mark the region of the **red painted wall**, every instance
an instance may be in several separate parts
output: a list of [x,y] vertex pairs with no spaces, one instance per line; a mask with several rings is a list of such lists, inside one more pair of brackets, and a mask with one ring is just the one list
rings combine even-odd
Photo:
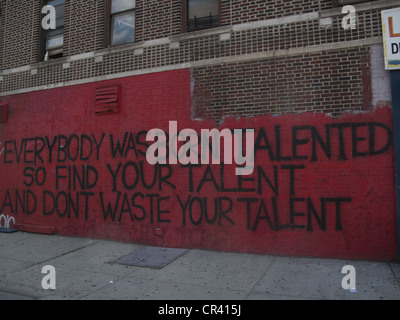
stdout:
[[[234,165],[205,165],[190,168],[179,165],[149,165],[144,155],[150,142],[145,142],[145,133],[152,128],[160,128],[167,132],[169,121],[178,121],[178,131],[189,127],[199,132],[204,128],[213,129],[217,124],[206,121],[191,120],[191,86],[190,70],[179,70],[3,97],[1,101],[9,102],[9,120],[0,126],[0,203],[1,225],[7,220],[21,230],[77,236],[97,237],[159,246],[200,248],[268,254],[387,260],[396,257],[395,220],[394,166],[391,109],[384,108],[371,112],[345,115],[338,119],[322,114],[302,114],[226,119],[218,129],[255,129],[256,166],[251,176],[235,176]],[[119,84],[121,88],[121,109],[119,114],[99,116],[94,113],[96,89]],[[126,137],[124,149],[114,152],[118,143],[121,147]]]

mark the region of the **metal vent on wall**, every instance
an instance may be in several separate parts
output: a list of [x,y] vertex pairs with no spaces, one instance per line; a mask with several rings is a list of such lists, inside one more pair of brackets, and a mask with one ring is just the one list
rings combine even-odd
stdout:
[[96,89],[96,100],[95,113],[98,115],[102,115],[118,113],[120,109],[120,86],[111,86],[113,87],[101,88]]
[[0,103],[0,123],[4,123],[7,122],[8,118],[8,103]]

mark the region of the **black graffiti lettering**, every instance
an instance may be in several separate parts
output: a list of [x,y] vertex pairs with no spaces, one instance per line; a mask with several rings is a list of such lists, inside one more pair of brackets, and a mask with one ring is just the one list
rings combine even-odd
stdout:
[[156,206],[158,223],[167,222],[171,222],[168,220],[161,220],[161,214],[163,213],[167,213],[170,211],[162,211],[160,207],[160,202],[164,200],[166,200],[166,198],[162,198],[157,194],[146,194],[147,198],[149,198],[150,204],[150,222],[153,223],[154,223],[154,199],[158,200],[157,201]]
[[332,156],[331,151],[331,144],[330,129],[329,124],[325,125],[325,141],[323,140],[316,127],[311,127],[312,150],[311,162],[312,161],[316,161],[318,160],[317,151],[317,141],[324,152],[327,158],[330,160]]
[[281,169],[290,171],[290,194],[291,196],[295,196],[296,192],[295,191],[295,171],[305,169],[305,165],[283,165],[282,164]]
[[30,167],[26,167],[23,172],[24,177],[30,179],[28,180],[25,179],[23,182],[24,185],[29,187],[33,185],[35,180],[34,175],[35,169]]
[[153,173],[152,177],[150,176],[151,179],[148,179],[152,182],[148,183],[147,183],[145,175],[143,174],[140,175],[142,184],[146,189],[150,189],[154,188],[155,184],[156,184],[158,175],[159,165],[157,164],[154,166],[152,166],[153,168],[148,169],[144,167],[144,161],[140,161],[139,166],[140,164],[140,172],[144,173],[145,172],[150,172],[152,169]]
[[8,154],[12,154],[13,152],[12,150],[8,148],[8,144],[9,145],[13,143],[13,141],[6,141],[4,144],[4,163],[8,164],[12,164],[13,162],[12,160],[8,160],[7,157]]
[[[204,210],[203,203],[202,199],[199,197],[193,197],[190,202],[189,210],[189,214],[190,220],[192,224],[197,226],[201,224],[203,217]],[[196,202],[199,209],[197,213],[197,214],[198,217],[196,221],[196,211],[194,208]]]
[[117,156],[118,153],[120,157],[123,157],[125,147],[128,137],[129,133],[127,131],[124,136],[124,140],[122,144],[119,139],[115,143],[114,139],[113,134],[110,134],[110,140],[112,157],[115,159]]
[[[159,168],[159,191],[163,191],[163,184],[165,184],[171,188],[176,190],[176,186],[168,180],[172,177],[173,170],[172,172],[172,166],[167,164],[168,165],[160,165]],[[167,171],[166,175],[163,174],[163,169],[167,169]]]
[[150,201],[150,222],[153,223],[154,223],[154,204],[153,199],[158,197],[160,195],[156,194],[147,194],[146,196]]
[[147,131],[140,131],[136,136],[136,144],[139,146],[143,147],[143,149],[138,149],[138,153],[143,156],[145,156],[148,148],[149,148],[150,144],[146,142]]
[[[226,215],[232,210],[233,206],[233,201],[228,197],[219,197],[218,200],[218,226],[221,226],[222,224],[222,219],[224,219],[228,221],[231,225],[235,225],[235,222],[229,217]],[[224,209],[224,202],[228,204],[228,207]]]
[[258,133],[257,138],[255,142],[255,147],[254,152],[255,150],[255,157],[258,153],[258,151],[261,151],[266,150],[268,153],[270,160],[270,161],[274,161],[275,159],[274,153],[272,148],[268,140],[267,135],[265,131],[264,127],[261,127]]
[[229,188],[225,187],[225,165],[226,164],[222,163],[220,165],[220,191],[223,192],[237,192],[238,190],[237,188],[233,187]]
[[[150,217],[150,223],[169,223],[172,221],[164,217],[171,212],[165,209],[169,207],[163,203],[171,199],[169,196],[163,197],[157,194],[149,194],[145,195],[141,193],[134,193],[131,197],[126,193],[118,192],[114,199],[106,202],[103,191],[99,195],[104,222],[110,219],[113,223],[118,216],[118,222],[122,222],[124,215],[128,214],[131,222],[138,221],[143,221],[146,217]],[[146,204],[140,205],[135,202],[139,196],[143,200],[148,199]],[[142,216],[138,216],[133,210],[132,207],[136,209],[140,209]],[[150,207],[150,211],[146,211],[146,207]]]
[[149,146],[141,141],[140,142],[140,137],[144,134],[144,130],[138,135],[134,136],[133,132],[125,132],[124,136],[123,141],[114,138],[113,134],[110,134],[110,138],[111,150],[112,156],[115,160],[118,156],[125,159],[133,153],[134,157],[138,157],[139,153],[145,156],[144,150],[137,150],[137,145],[144,146]]
[[17,161],[17,165],[18,163],[19,165],[22,154],[23,148],[25,144],[25,140],[23,140],[20,146],[19,153],[17,149],[17,144],[15,140],[14,142],[15,152]]
[[125,193],[123,197],[121,208],[118,221],[121,222],[122,220],[123,215],[125,212],[129,213],[130,218],[132,222],[134,221],[133,214],[132,216],[132,211],[128,197],[129,196]]
[[359,132],[358,128],[366,127],[369,125],[366,123],[353,123],[351,127],[352,131],[352,157],[356,158],[357,157],[364,157],[368,155],[368,148],[367,144],[365,147],[365,152],[359,151],[359,143],[367,140],[368,139],[364,136],[359,136]]
[[19,214],[19,205],[21,206],[22,212],[23,214],[32,215],[36,210],[37,202],[35,194],[30,190],[24,190],[21,198],[20,193],[17,189],[15,192],[15,214]]
[[246,204],[246,208],[247,226],[247,230],[251,230],[251,212],[252,212],[251,208],[251,204],[254,202],[258,202],[260,200],[257,198],[237,198],[237,201],[240,202],[245,202]]
[[[235,180],[233,184],[228,187],[226,184],[227,178],[226,165],[221,163],[219,172],[215,172],[212,170],[218,167],[210,165],[186,165],[181,167],[189,168],[188,175],[189,176],[188,185],[189,192],[200,192],[207,186],[211,186],[216,191],[227,193],[248,192],[256,192],[261,195],[265,193],[266,185],[277,197],[279,193],[279,170],[288,170],[290,180],[290,189],[291,195],[295,195],[296,189],[295,187],[296,175],[297,170],[305,169],[305,165],[283,165],[280,167],[276,166],[268,167],[264,167],[260,165],[256,166],[253,176],[239,176],[233,175]],[[254,186],[250,187],[244,187],[245,182]],[[195,170],[199,168],[205,168],[205,170]],[[230,182],[232,179],[232,173],[229,177]],[[194,178],[200,174],[200,178],[196,179],[196,178]],[[269,168],[273,169],[268,171]]]
[[265,199],[261,199],[261,203],[258,209],[257,214],[252,230],[255,231],[256,231],[260,220],[266,220],[271,230],[273,230],[275,229],[273,224],[268,213],[264,200]]
[[44,167],[40,167],[36,169],[31,167],[26,167],[23,172],[24,177],[28,179],[28,180],[24,179],[23,183],[25,186],[30,187],[34,184],[37,184],[38,186],[42,186],[45,184],[46,180],[46,175],[47,177],[46,171]]
[[295,218],[298,217],[304,217],[306,213],[302,212],[296,212],[295,209],[295,202],[305,202],[305,199],[303,198],[290,198],[289,202],[290,202],[289,208],[290,206],[290,227],[296,229],[302,229],[306,227],[304,225],[300,225],[295,223]]
[[104,133],[103,132],[100,140],[100,142],[98,142],[94,134],[92,134],[93,140],[96,146],[96,159],[99,160],[100,156],[100,148],[104,140],[104,138],[106,134]]
[[[233,166],[221,162],[219,166],[208,164],[194,164],[180,165],[180,169],[169,164],[150,165],[145,160],[133,159],[145,156],[149,145],[146,141],[146,130],[136,135],[128,131],[119,139],[110,134],[108,151],[114,159],[121,158],[127,160],[114,160],[101,169],[91,165],[72,164],[78,161],[94,164],[95,153],[98,161],[107,133],[96,136],[92,134],[78,134],[38,137],[6,141],[3,148],[4,163],[17,165],[24,163],[22,184],[33,190],[8,190],[0,200],[0,212],[31,215],[39,208],[43,210],[43,215],[64,219],[89,219],[90,199],[96,196],[104,220],[119,223],[131,222],[158,223],[172,223],[174,206],[180,207],[182,211],[182,225],[199,227],[206,224],[221,227],[230,227],[236,224],[235,219],[242,211],[248,231],[255,232],[269,230],[274,232],[293,229],[302,230],[306,232],[325,231],[333,227],[337,232],[344,229],[342,218],[346,204],[351,202],[352,198],[319,196],[315,199],[301,194],[301,183],[306,167],[301,161],[307,160],[318,166],[315,162],[323,160],[344,161],[354,158],[381,155],[389,151],[393,143],[393,133],[387,125],[377,122],[341,122],[323,126],[297,125],[289,127],[278,125],[259,129],[254,145],[257,165],[250,176],[235,175]],[[55,190],[41,190],[42,200],[34,187],[48,187],[49,181],[54,182]],[[87,192],[95,189],[100,180],[102,184],[101,192]],[[54,166],[45,166],[53,162],[61,163]],[[239,197],[236,193],[245,193],[245,197]],[[176,186],[182,186],[187,189],[181,190]],[[274,161],[285,161],[277,165]],[[179,192],[193,193],[183,195]]]
[[[327,224],[326,215],[330,212],[335,215],[335,231],[342,231],[342,204],[351,202],[352,198],[332,198],[320,197],[320,214],[317,213],[316,207],[311,198],[297,198],[291,197],[288,199],[289,203],[289,208],[288,212],[279,211],[277,203],[277,197],[268,198],[238,198],[237,202],[246,204],[247,230],[256,231],[260,229],[262,221],[265,221],[271,231],[281,231],[285,229],[305,229],[309,232],[314,231],[313,224],[313,218],[317,223],[320,230],[327,231]],[[335,205],[334,210],[330,209],[329,202]],[[281,223],[282,219],[288,221],[288,223]]]
[[[136,163],[130,162],[124,166],[122,173],[122,181],[125,189],[129,190],[133,190],[137,185],[139,180],[140,175],[139,173],[139,169]],[[134,173],[129,174],[129,177],[132,177],[131,181],[133,182],[129,185],[127,180],[129,171],[127,171],[129,167],[131,167],[134,169]]]
[[[35,137],[34,150],[34,163],[36,167],[39,158],[41,164],[44,164],[44,161],[41,155],[41,154],[44,149],[46,145],[45,143],[45,139],[40,137]],[[39,143],[40,144],[40,148],[39,145]],[[40,143],[39,142],[40,140]]]
[[298,146],[304,145],[308,144],[310,139],[308,137],[303,139],[298,139],[298,131],[310,130],[310,126],[294,126],[292,129],[292,141],[293,141],[292,145],[292,149],[293,159],[296,160],[304,160],[308,159],[308,155],[298,155]]
[[[79,137],[76,135],[74,134],[70,136],[67,142],[68,150],[68,156],[69,160],[74,161],[75,161],[78,159],[79,155]],[[75,151],[75,155],[74,152],[74,147],[73,149],[74,144],[73,141],[75,138],[75,145],[76,143]],[[71,147],[72,145],[72,149]]]
[[190,194],[185,201],[182,200],[178,194],[177,197],[178,201],[182,210],[182,225],[186,227],[187,221],[187,215],[192,225],[198,226],[205,220],[207,224],[212,225],[218,222],[218,226],[222,226],[224,220],[228,221],[230,225],[235,225],[235,222],[227,215],[232,211],[233,205],[233,201],[228,197],[222,197],[214,198],[214,203],[213,208],[214,213],[212,219],[208,213],[211,213],[209,199],[205,197],[202,198],[197,196],[193,197]]
[[188,180],[188,186],[189,192],[194,192],[194,185],[193,172],[193,168],[200,168],[203,166],[199,164],[189,164],[188,165],[184,165],[180,166],[183,168],[187,168],[189,169]]
[[187,209],[190,202],[191,197],[189,194],[189,196],[185,202],[184,204],[179,195],[177,195],[177,198],[182,210],[182,225],[185,226],[186,226],[186,209]]
[[[271,220],[271,217],[266,206],[265,200],[262,198],[261,200],[257,198],[239,198],[238,201],[241,202],[246,202],[247,227],[248,230],[257,231],[258,225],[261,220],[266,220],[269,226],[272,231],[280,231],[289,227],[289,224],[281,224],[280,219],[278,213],[277,201],[277,197],[271,197],[272,212],[273,220]],[[251,204],[254,202],[259,202],[260,200],[260,204],[258,208],[257,215],[255,221],[253,225],[251,225]]]
[[[95,193],[93,192],[79,192],[79,195],[84,197],[84,204],[85,220],[88,220],[89,204],[89,197],[94,197],[95,195]],[[78,218],[78,211],[76,214],[76,218]]]
[[68,157],[67,151],[68,143],[68,139],[67,137],[63,135],[59,135],[58,138],[58,145],[57,162],[60,163],[60,162],[62,163],[66,161]]
[[86,165],[82,167],[82,169],[85,174],[85,184],[84,182],[85,188],[81,188],[84,190],[89,190],[94,188],[97,186],[98,178],[99,177],[97,169],[95,167],[88,165]]
[[[33,138],[28,138],[30,139],[25,139],[24,148],[24,158],[23,162],[26,164],[33,164],[34,162],[34,148],[33,150],[35,139]],[[32,146],[32,149],[28,149],[31,148]]]
[[86,221],[88,220],[89,206],[89,197],[93,197],[96,195],[94,193],[84,192],[77,192],[73,193],[64,191],[61,191],[55,194],[52,192],[44,190],[43,193],[43,216],[49,216],[56,212],[58,217],[63,218],[67,217],[71,220],[72,214],[78,220],[80,216],[81,200],[82,196],[84,200],[84,216]]
[[[36,210],[37,202],[35,194],[30,190],[26,190],[25,203],[25,210],[26,211],[22,212],[28,215],[32,215]],[[33,203],[33,206],[30,205]],[[18,213],[18,211],[15,212]]]
[[26,192],[24,189],[22,196],[22,198],[19,191],[17,190],[16,189],[15,196],[15,213],[18,214],[18,207],[21,206],[22,212],[23,213],[25,213],[26,203],[25,197],[26,193]]
[[262,166],[257,166],[257,178],[258,184],[257,191],[258,189],[258,194],[263,194],[263,180],[265,181],[270,188],[274,193],[276,195],[278,195],[278,168],[277,166],[273,166],[273,184],[271,180],[265,172]]
[[144,161],[140,161],[138,165],[136,162],[130,162],[123,164],[119,163],[114,170],[111,164],[107,164],[107,168],[112,178],[113,183],[112,190],[115,193],[118,189],[118,182],[121,181],[123,188],[129,191],[143,186],[146,189],[153,189],[158,181],[158,187],[159,191],[163,191],[166,186],[171,189],[176,189],[176,187],[170,180],[173,173],[172,166],[168,165],[161,165],[157,164],[153,166],[148,164],[146,167]]
[[169,219],[167,219],[163,217],[161,217],[167,215],[171,212],[169,210],[165,210],[165,206],[163,209],[162,205],[162,201],[163,202],[170,200],[170,197],[168,196],[166,197],[159,197],[157,200],[157,222],[160,223],[169,223],[172,221]]
[[216,181],[210,165],[207,165],[206,167],[206,171],[204,172],[203,177],[202,177],[198,187],[197,188],[197,192],[200,192],[202,188],[204,183],[208,182],[212,182],[216,191],[219,191],[219,187]]
[[[284,229],[289,228],[289,224],[281,224],[280,219],[278,214],[277,197],[271,197],[271,201],[272,209],[273,221],[268,213],[264,198],[260,199],[256,198],[238,198],[238,202],[246,202],[247,229],[249,230],[256,231],[260,220],[266,220],[268,223],[271,230],[276,231],[280,231]],[[256,221],[254,223],[252,227],[251,223],[251,214],[252,210],[251,204],[255,202],[259,202],[260,200],[260,204],[258,209]]]
[[68,197],[66,192],[62,191],[56,195],[54,205],[57,213],[59,217],[63,217],[67,214],[68,208]]
[[[353,157],[363,157],[382,154],[388,151],[393,142],[393,135],[391,130],[387,125],[377,122],[345,122],[341,123],[326,124],[324,129],[324,134],[315,126],[304,125],[291,127],[291,139],[283,139],[283,127],[279,125],[274,126],[273,131],[270,133],[273,138],[269,140],[266,129],[262,126],[258,132],[254,147],[256,158],[263,156],[271,161],[307,160],[309,159],[313,162],[318,161],[319,156],[324,155],[328,160],[332,160],[332,150],[337,150],[337,159],[343,161],[348,160],[349,150]],[[380,137],[379,141],[385,141],[382,145],[376,146],[377,137]],[[287,150],[287,154],[283,154],[283,150]],[[311,148],[307,147],[311,141]],[[265,156],[261,151],[266,151]]]
[[[89,136],[84,134],[81,136],[80,151],[80,160],[82,161],[86,161],[90,159],[92,154],[93,148],[92,142]],[[85,155],[85,150],[87,150],[88,149],[84,147],[88,145],[90,148],[87,155]],[[94,141],[96,141],[94,137],[93,135]]]
[[14,199],[12,198],[11,191],[7,190],[4,198],[2,202],[2,205],[0,210],[0,214],[3,214],[5,209],[9,209],[7,213],[16,214],[23,213],[21,214],[31,215],[35,212],[37,204],[36,195],[30,190],[22,190],[24,191],[15,190]]
[[206,169],[202,177],[197,189],[197,192],[200,192],[203,186],[206,182],[212,182],[213,185],[216,191],[218,191],[220,190],[218,185],[215,179],[215,177],[211,169],[211,166],[207,164]]
[[124,157],[127,158],[128,154],[128,152],[132,150],[137,158],[138,154],[136,147],[135,140],[132,133],[130,133],[129,136],[127,147],[126,146]]
[[137,194],[132,195],[131,199],[132,205],[133,207],[138,209],[141,211],[142,215],[143,216],[137,216],[135,212],[134,213],[134,219],[136,219],[138,221],[142,221],[144,220],[146,216],[146,212],[144,207],[143,206],[136,203],[136,198],[140,197],[142,200],[146,197],[144,194],[140,193],[135,193]]
[[312,224],[312,216],[314,216],[319,226],[322,231],[326,231],[326,225],[327,203],[335,203],[335,218],[336,216],[335,229],[337,231],[342,231],[341,212],[341,204],[344,202],[350,202],[353,200],[350,198],[330,198],[320,197],[321,207],[321,215],[319,218],[314,205],[311,198],[290,198],[290,220],[291,228],[305,228],[305,225],[299,225],[294,222],[295,217],[305,217],[305,212],[295,212],[295,202],[302,202],[306,203],[307,215],[307,224],[306,231],[313,231]]
[[61,182],[65,179],[69,190],[75,190],[79,189],[82,190],[86,190],[93,189],[97,184],[99,175],[97,170],[95,167],[88,165],[82,165],[79,173],[78,167],[74,165],[70,166],[57,166],[55,178],[56,182],[56,189],[59,190]]
[[7,190],[5,197],[3,201],[2,207],[0,211],[0,213],[3,213],[4,209],[8,207],[10,208],[10,212],[13,213],[14,213],[14,211],[10,194],[10,192],[11,191]]
[[274,230],[276,231],[280,231],[282,230],[290,227],[290,225],[289,223],[285,224],[281,224],[280,222],[280,218],[278,214],[277,197],[272,197],[271,200],[273,214],[274,220]]
[[[87,161],[93,156],[93,143],[96,147],[97,160],[99,160],[100,149],[105,135],[104,132],[99,143],[93,133],[91,136],[84,134],[81,135],[73,134],[69,136],[62,135],[54,136],[51,141],[48,136],[42,137],[26,138],[22,139],[20,144],[18,145],[16,140],[5,142],[5,150],[4,163],[13,163],[13,160],[18,164],[22,162],[26,164],[33,164],[36,166],[38,163],[43,164],[45,163],[45,151],[47,150],[48,155],[47,162],[51,164],[56,156],[56,162],[63,163],[68,160],[73,162],[78,160]],[[14,159],[11,159],[10,155],[14,155]]]
[[114,222],[115,220],[116,214],[117,212],[120,199],[122,193],[120,192],[117,193],[117,198],[114,202],[114,206],[110,203],[107,204],[107,208],[105,208],[104,198],[103,196],[103,192],[100,192],[99,194],[101,205],[104,221],[106,221],[110,215],[112,221]]
[[338,160],[347,160],[346,152],[345,149],[344,128],[349,127],[352,125],[349,123],[339,123],[337,124],[333,124],[332,123],[331,128],[337,128],[338,130],[338,137],[339,153]]
[[[212,218],[209,217],[209,208],[208,199],[209,198],[203,197],[203,202],[205,221],[206,219],[207,224],[214,225],[216,222],[219,215],[219,214],[218,210],[214,210],[214,213]],[[220,201],[216,198],[214,198],[214,208],[217,208],[218,206],[217,200],[218,201]]]
[[[232,188],[231,190],[239,192],[252,192],[252,193],[256,191],[255,187],[246,188],[242,185],[246,182],[251,182],[254,186],[255,180],[255,178],[251,177],[247,177],[243,175],[244,176],[240,175],[237,176],[238,182],[237,181],[238,185],[237,190],[236,188]],[[265,178],[267,177],[264,174]],[[261,184],[261,181],[258,182]]]
[[51,144],[47,136],[45,138],[47,146],[48,146],[49,154],[49,158],[48,162],[51,163],[52,163],[52,158],[53,150],[55,146],[57,141],[57,137],[55,137],[54,136],[53,141]]
[[[378,155],[383,154],[388,151],[393,142],[393,134],[389,127],[382,123],[372,122],[368,124],[369,132],[369,154],[372,155]],[[386,134],[386,142],[380,149],[376,149],[376,143],[375,139],[376,135],[376,128],[380,128],[384,130]]]
[[338,231],[342,231],[341,214],[341,206],[342,202],[348,202],[348,203],[352,202],[352,199],[350,198],[325,198],[326,203],[327,202],[331,202],[335,203],[336,209],[336,225],[335,230]]
[[319,216],[318,213],[313,204],[311,198],[307,198],[307,231],[311,232],[313,231],[312,222],[312,217],[314,217],[317,222],[319,227],[321,231],[326,231],[326,202],[325,198],[321,198],[321,212]]
[[[55,208],[55,198],[51,191],[44,191],[43,194],[43,214],[44,216],[48,216],[52,214],[54,212]],[[51,209],[46,209],[49,207],[47,205],[49,201],[48,199],[51,199],[52,202]]]
[[113,184],[112,191],[115,192],[117,191],[117,176],[120,169],[122,165],[123,164],[119,163],[117,168],[115,172],[113,169],[112,169],[110,164],[107,164],[107,168],[109,171],[112,177]]

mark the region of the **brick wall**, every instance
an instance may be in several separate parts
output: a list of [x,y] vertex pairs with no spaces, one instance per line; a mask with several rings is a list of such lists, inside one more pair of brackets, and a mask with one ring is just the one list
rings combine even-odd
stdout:
[[231,1],[221,0],[221,7],[222,25],[236,24],[257,21],[296,14],[313,12],[332,8],[333,4],[332,0],[320,0],[316,1],[312,0],[297,0],[293,1],[277,0],[273,1],[255,0],[248,1],[234,0]]
[[14,0],[12,1],[2,1],[1,4],[0,53],[0,69],[7,69],[30,64],[39,61],[40,36],[41,32],[41,21],[40,17],[41,11],[41,1],[27,0]]
[[[371,110],[373,103],[372,94],[370,45],[381,42],[380,9],[374,8],[358,12],[357,30],[343,30],[341,23],[342,16],[332,15],[332,27],[320,27],[319,16],[301,21],[251,26],[237,24],[296,14],[321,11],[332,8],[331,1],[280,1],[221,1],[221,15],[222,25],[234,24],[237,28],[217,28],[206,32],[182,34],[184,15],[184,1],[169,0],[155,1],[136,0],[136,44],[122,48],[104,49],[106,28],[105,20],[107,0],[93,0],[83,1],[71,0],[66,2],[64,53],[65,58],[37,64],[40,41],[40,7],[36,1],[2,1],[2,26],[0,30],[0,48],[2,69],[8,69],[31,64],[29,68],[1,74],[0,92],[11,92],[34,88],[44,88],[82,81],[108,77],[117,74],[151,72],[174,68],[185,68],[192,64],[194,87],[192,114],[195,118],[206,118],[219,121],[226,115],[260,115],[272,113],[325,112],[338,116],[344,111]],[[93,54],[70,60],[66,57],[88,52]],[[165,42],[144,43],[143,41],[164,38]],[[229,36],[227,40],[221,40],[221,29]],[[169,41],[174,41],[178,45],[172,48]],[[337,51],[336,45],[346,48]],[[175,35],[171,40],[164,37]]]
[[151,40],[153,39],[167,37],[172,35],[182,33],[182,19],[183,15],[182,8],[182,1],[178,0],[138,0],[136,3],[137,12],[136,31],[136,41]]
[[72,0],[70,1],[66,1],[65,12],[65,18],[64,22],[65,26],[64,41],[64,51],[63,56],[67,57],[104,48],[105,35],[106,29],[106,1],[92,0],[81,1],[77,0]]
[[[39,61],[41,8],[40,1],[7,0],[2,2],[1,16],[3,28],[1,28],[0,40],[3,44],[0,49],[2,69],[7,69],[34,63]],[[107,27],[105,23],[106,17],[106,0],[92,0],[84,1],[72,0],[66,2],[64,57],[96,50],[107,47],[106,40]],[[221,25],[232,25],[303,13],[315,12],[332,8],[332,0],[309,1],[308,0],[288,1],[279,0],[271,1],[256,0],[258,1],[221,0]],[[136,5],[136,42],[166,37],[182,33],[184,29],[185,6],[183,0],[153,0],[149,1],[137,0]],[[380,29],[379,21],[373,21],[374,28]],[[283,30],[283,32],[293,32],[293,30]],[[277,29],[272,32],[282,32]],[[309,32],[316,32],[311,28]],[[366,32],[371,32],[369,27]]]
[[[184,69],[79,85],[4,97],[0,101],[10,103],[8,123],[0,124],[0,169],[2,176],[0,187],[0,215],[14,218],[19,230],[111,239],[158,246],[196,248],[266,254],[328,257],[336,258],[390,260],[396,256],[395,222],[394,162],[392,131],[392,113],[388,107],[362,113],[350,113],[336,119],[324,114],[302,113],[288,115],[228,118],[219,127],[212,121],[190,119],[191,75],[190,69]],[[147,131],[158,127],[169,133],[169,121],[177,121],[178,131],[189,128],[199,133],[203,129],[255,129],[255,166],[252,175],[240,176],[235,175],[236,164],[215,164],[185,167],[179,164],[150,165],[144,157],[151,143],[144,140]],[[96,89],[120,85],[121,113],[99,116],[95,114]]]
[[227,115],[239,116],[269,114],[295,113],[304,111],[330,113],[335,116],[349,110],[357,111],[371,109],[371,95],[370,56],[368,47],[340,50],[273,59],[258,60],[244,63],[235,63],[218,66],[193,68],[193,78],[195,82],[193,100],[193,117],[198,118],[206,117],[218,120]]

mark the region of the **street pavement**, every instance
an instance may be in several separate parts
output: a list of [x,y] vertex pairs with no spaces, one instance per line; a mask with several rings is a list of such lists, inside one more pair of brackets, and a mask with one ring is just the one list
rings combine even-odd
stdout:
[[[396,263],[293,257],[269,256],[199,250],[186,250],[170,263],[161,268],[148,268],[141,259],[142,266],[133,266],[119,263],[119,259],[152,248],[141,245],[85,238],[78,238],[18,232],[14,233],[0,233],[0,300],[183,300],[231,301],[250,300],[400,300],[400,264]],[[355,288],[346,289],[342,288],[342,279],[352,274],[342,272],[342,267],[352,265],[355,272]],[[45,265],[54,267],[55,274],[52,279],[50,271],[42,272]],[[46,284],[51,284],[53,280],[56,289],[46,289]],[[351,283],[347,277],[345,283]]]

